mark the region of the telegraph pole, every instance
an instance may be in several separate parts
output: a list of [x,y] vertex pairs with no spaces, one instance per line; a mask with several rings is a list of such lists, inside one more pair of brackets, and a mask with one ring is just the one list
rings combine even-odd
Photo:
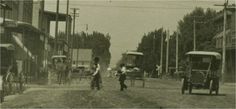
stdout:
[[195,18],[194,16],[193,25],[193,30],[194,42],[194,46],[193,50],[196,51],[196,35],[195,24],[196,20],[195,22]]
[[58,40],[57,36],[58,34],[58,21],[59,7],[59,0],[57,0],[56,14],[56,18],[55,29],[55,35],[54,48],[54,54],[57,54],[58,52],[58,44],[57,46]]
[[153,56],[155,53],[155,42],[156,36],[154,31],[153,42]]
[[196,51],[196,23],[202,23],[200,22],[196,22],[196,19],[194,18],[198,17],[199,18],[204,16],[193,16],[193,51]]
[[221,70],[222,76],[222,83],[224,83],[224,79],[225,67],[226,53],[226,26],[227,18],[227,14],[228,0],[225,0],[225,1],[224,5],[214,5],[217,6],[224,6],[223,12],[224,16],[223,25],[223,30],[222,45],[222,72]]
[[179,33],[177,29],[176,36],[176,74],[178,71],[178,33]]
[[168,73],[168,69],[169,55],[169,36],[170,38],[169,34],[169,30],[167,30],[167,37],[166,38],[167,44],[166,57],[166,73]]
[[69,0],[67,0],[67,4],[66,13],[66,34],[67,44],[69,44]]
[[222,41],[223,39],[222,48],[222,56],[223,54],[222,63],[222,81],[224,84],[224,78],[225,66],[225,62],[226,58],[225,60],[226,56],[226,29],[227,15],[227,10],[226,9],[228,4],[228,0],[226,0],[225,4],[224,5],[224,12],[223,10],[224,14],[223,31],[223,37]]
[[72,65],[73,51],[73,43],[75,36],[75,20],[77,16],[78,18],[78,13],[75,12],[80,9],[78,8],[71,8],[73,11],[72,15],[73,13],[73,34],[71,38],[71,65]]
[[223,25],[223,30],[222,45],[222,72],[221,70],[222,78],[222,83],[224,83],[224,77],[225,71],[225,67],[226,61],[225,63],[226,59],[226,29],[227,15],[227,8],[231,8],[229,7],[228,6],[228,0],[225,0],[225,3],[222,5],[214,5],[217,6],[224,6],[223,12],[224,16]]
[[162,70],[163,66],[162,68],[163,64],[163,29],[162,27],[161,36],[161,48],[160,61],[160,70],[159,75],[162,76]]

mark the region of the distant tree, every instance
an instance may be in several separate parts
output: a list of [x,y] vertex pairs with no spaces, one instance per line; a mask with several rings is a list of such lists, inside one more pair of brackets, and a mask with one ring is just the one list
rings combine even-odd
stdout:
[[[148,72],[152,72],[155,68],[156,64],[160,65],[159,60],[160,62],[160,54],[161,46],[160,48],[161,42],[161,36],[163,29],[161,28],[157,30],[154,30],[154,31],[147,33],[149,34],[144,34],[144,35],[141,40],[141,41],[138,46],[137,51],[142,52],[143,52],[144,56],[143,59],[143,63],[142,63],[144,70],[146,70]],[[163,37],[165,34],[164,32]]]
[[[207,50],[214,51],[215,49],[215,41],[213,41],[213,38],[216,33],[216,27],[212,21],[213,18],[216,17],[216,11],[212,9],[208,8],[205,12],[203,8],[198,7],[189,14],[185,15],[183,19],[179,21],[178,26],[178,28],[180,32],[179,44],[180,44],[179,50],[180,52],[181,58],[184,58],[184,54],[189,51],[193,50],[193,19],[195,15],[196,17],[196,22],[205,22],[203,23],[196,23],[196,27],[195,31],[196,35],[196,49],[199,50]],[[199,16],[201,17],[198,17]]]
[[[193,20],[194,16],[202,16],[200,17],[196,17],[196,22],[206,22],[202,24],[200,23],[196,23],[196,40],[197,50],[207,50],[214,51],[215,49],[215,41],[212,40],[214,36],[216,33],[216,27],[212,21],[213,18],[216,17],[216,11],[212,9],[206,9],[204,12],[204,8],[197,7],[190,13],[185,15],[182,20],[181,19],[178,23],[179,34],[178,32],[179,38],[179,60],[182,65],[185,61],[185,53],[193,50]],[[144,34],[142,38],[140,43],[138,45],[137,51],[143,52],[144,54],[143,68],[148,72],[152,72],[155,68],[156,64],[160,65],[161,38],[161,34],[162,32],[163,31],[163,42],[164,40],[163,47],[163,72],[165,72],[164,70],[166,62],[166,42],[164,41],[166,36],[166,32],[162,30],[162,28],[160,28],[160,29],[152,31],[147,34]],[[177,32],[175,31],[174,33],[170,35],[169,44],[169,67],[174,67],[175,65],[176,51],[176,37]],[[119,63],[122,62],[122,58],[119,62]]]
[[[81,48],[92,49],[93,53],[93,56],[99,57],[101,61],[100,62],[102,69],[104,69],[108,67],[110,63],[111,55],[110,51],[109,50],[111,44],[110,43],[110,38],[111,38],[109,34],[104,35],[103,33],[97,32],[95,31],[91,34],[86,34],[85,32],[77,33],[73,36],[70,37],[74,38],[69,40],[73,40],[72,45],[73,43],[73,48]],[[66,40],[65,33],[60,32],[58,38],[65,40]]]

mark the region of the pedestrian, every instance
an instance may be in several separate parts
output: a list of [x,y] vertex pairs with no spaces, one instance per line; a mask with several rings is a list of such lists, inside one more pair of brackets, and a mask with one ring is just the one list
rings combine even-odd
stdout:
[[160,65],[158,69],[158,78],[161,78],[162,76],[162,71],[161,73],[162,67],[162,65]]
[[92,75],[91,87],[92,91],[96,86],[97,90],[100,90],[100,84],[101,80],[100,82],[101,78],[100,71],[99,58],[97,57],[94,58],[94,63],[92,67],[93,74]]
[[127,89],[127,85],[125,84],[126,76],[126,68],[124,64],[122,64],[121,63],[120,68],[118,71],[119,76],[120,75],[119,79],[120,85],[120,91],[123,91],[125,87],[126,90]]
[[156,68],[156,75],[158,79],[160,75],[160,67],[157,63]]
[[107,67],[107,77],[112,77],[112,75],[111,72],[112,74],[111,70],[113,70],[109,67],[108,69]]

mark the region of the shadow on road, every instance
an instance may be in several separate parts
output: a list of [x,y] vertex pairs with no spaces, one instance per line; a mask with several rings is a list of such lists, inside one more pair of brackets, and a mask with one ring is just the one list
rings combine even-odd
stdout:
[[211,95],[207,93],[193,93],[188,95],[193,95],[206,96],[226,96],[226,94],[220,94],[216,95],[214,94]]

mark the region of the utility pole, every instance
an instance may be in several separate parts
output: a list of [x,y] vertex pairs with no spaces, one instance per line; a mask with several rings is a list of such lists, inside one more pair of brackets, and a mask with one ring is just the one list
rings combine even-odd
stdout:
[[86,24],[86,34],[88,37],[88,24]]
[[66,13],[66,32],[65,30],[66,34],[67,44],[69,44],[69,0],[67,0],[67,4]]
[[166,75],[168,73],[168,69],[169,55],[169,36],[170,38],[169,34],[169,30],[167,30],[167,36],[166,34],[167,38],[166,36],[167,45],[166,56]]
[[57,45],[58,41],[58,37],[57,39],[58,33],[58,21],[59,7],[59,0],[57,0],[56,13],[56,17],[55,30],[55,35],[54,48],[54,54],[57,54],[58,52],[58,43]]
[[160,61],[160,70],[159,75],[162,76],[162,72],[163,64],[163,29],[162,27],[161,36],[161,48]]
[[228,4],[228,0],[226,0],[225,4],[224,5],[224,12],[223,10],[224,14],[223,31],[223,37],[222,42],[223,40],[222,47],[222,56],[223,54],[222,63],[222,81],[224,84],[224,77],[225,67],[226,53],[226,29],[227,15],[227,9],[226,9]]
[[176,36],[176,74],[178,71],[178,35],[179,33],[177,29]]
[[196,23],[199,23],[195,21],[197,20],[194,18],[198,17],[199,18],[204,16],[193,16],[193,51],[196,51]]
[[155,42],[156,36],[154,31],[153,42],[153,56],[155,53]]
[[194,42],[194,46],[193,50],[196,51],[196,36],[195,23],[195,18],[194,16],[193,25],[193,30]]
[[[75,12],[80,9],[78,8],[71,8],[73,11],[72,15],[73,13],[73,34],[71,38],[71,67],[72,65],[73,51],[73,43],[75,36],[75,20],[77,16],[78,18],[78,13]],[[78,56],[77,55],[77,57],[78,57]]]
[[225,67],[226,53],[226,26],[227,18],[227,14],[228,0],[225,0],[225,3],[222,5],[214,5],[217,6],[224,6],[223,12],[224,16],[223,25],[223,30],[222,45],[222,72],[221,70],[222,76],[222,83],[224,83],[224,79]]

